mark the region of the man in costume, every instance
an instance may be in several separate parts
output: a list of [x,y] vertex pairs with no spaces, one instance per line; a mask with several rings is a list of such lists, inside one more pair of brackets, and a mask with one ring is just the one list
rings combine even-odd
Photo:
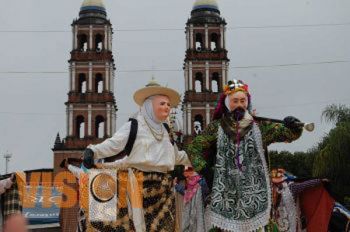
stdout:
[[284,123],[256,122],[252,114],[251,96],[247,85],[238,79],[230,82],[225,87],[214,114],[213,120],[201,134],[197,136],[187,148],[187,152],[196,171],[205,177],[211,191],[208,204],[206,208],[206,221],[209,225],[208,229],[215,227],[227,231],[257,231],[269,223],[271,207],[271,195],[268,166],[266,161],[264,149],[273,142],[291,142],[300,137],[302,130],[298,124],[299,120],[291,116],[284,118]]
[[[135,117],[138,124],[137,135],[132,150],[127,156],[110,163],[98,164],[97,166],[101,168],[113,168],[118,170],[118,214],[116,222],[109,225],[98,224],[91,223],[95,231],[106,231],[112,227],[116,231],[175,231],[175,194],[173,190],[173,180],[169,172],[173,170],[175,165],[181,165],[192,166],[184,151],[179,151],[176,145],[172,142],[166,127],[164,123],[169,115],[171,107],[176,107],[180,101],[180,96],[175,90],[163,87],[153,81],[145,87],[135,92],[134,97],[135,102],[142,108]],[[92,167],[94,159],[101,159],[113,156],[121,152],[125,148],[130,134],[131,122],[128,122],[118,130],[114,136],[97,145],[90,145],[84,152],[84,159],[83,164],[88,168]],[[133,198],[134,192],[128,191],[131,179],[131,175],[137,178],[131,185],[138,185],[133,187],[140,190],[141,201],[144,215],[137,219],[142,222],[135,223],[134,212],[130,212],[130,207],[128,207],[129,198]]]

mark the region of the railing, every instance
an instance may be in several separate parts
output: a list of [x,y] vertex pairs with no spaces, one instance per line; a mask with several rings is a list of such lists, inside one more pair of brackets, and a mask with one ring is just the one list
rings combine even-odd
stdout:
[[214,102],[218,100],[219,93],[207,92],[199,92],[201,93],[193,92],[187,92],[185,95],[185,101],[198,102]]
[[69,95],[69,102],[74,102],[78,103],[87,102],[94,102],[98,103],[103,102],[115,102],[114,95],[108,92],[98,93],[91,92],[81,93],[75,92],[71,92],[67,95]]

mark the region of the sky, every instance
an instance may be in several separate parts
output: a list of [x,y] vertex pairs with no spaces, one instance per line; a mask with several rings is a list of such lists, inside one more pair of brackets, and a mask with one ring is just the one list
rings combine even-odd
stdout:
[[[300,139],[290,144],[274,144],[268,149],[295,151],[306,151],[314,146],[334,125],[321,121],[321,113],[328,104],[344,104],[350,107],[350,62],[350,0],[218,0],[220,10],[227,23],[227,46],[230,63],[229,79],[242,79],[249,85],[254,107],[260,116],[282,119],[290,114],[305,122],[315,122],[316,128],[314,132],[304,132]],[[10,0],[0,10],[0,173],[5,173],[5,160],[2,155],[8,152],[12,154],[8,171],[26,170],[53,167],[53,153],[51,149],[58,131],[62,138],[66,136],[65,102],[67,101],[68,83],[68,62],[72,45],[71,23],[78,15],[82,0]],[[184,93],[184,75],[182,69],[185,53],[185,24],[190,14],[194,0],[149,0],[105,0],[108,16],[114,28],[113,43],[113,51],[117,70],[114,89],[118,109],[117,130],[137,108],[132,99],[133,92],[148,82],[152,75],[161,83]],[[137,72],[135,70],[156,70]]]

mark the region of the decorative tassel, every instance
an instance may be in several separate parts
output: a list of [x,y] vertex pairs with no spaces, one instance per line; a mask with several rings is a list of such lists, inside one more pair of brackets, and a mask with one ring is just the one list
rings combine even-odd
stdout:
[[[138,182],[131,168],[129,168],[128,171],[128,194],[129,198],[128,205],[128,210],[130,210],[130,205],[131,207],[132,217],[136,232],[145,232],[146,230],[146,226],[144,216],[143,206],[142,199],[141,190],[139,187]],[[130,216],[130,211],[129,214]]]

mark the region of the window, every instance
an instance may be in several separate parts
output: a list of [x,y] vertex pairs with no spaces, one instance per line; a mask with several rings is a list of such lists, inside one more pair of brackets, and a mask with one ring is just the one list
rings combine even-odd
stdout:
[[103,50],[103,36],[101,34],[97,34],[95,37],[95,49],[98,53],[99,52]]
[[83,34],[79,34],[81,35],[78,35],[78,49],[83,52],[86,52],[88,48],[88,42],[87,35]]
[[83,139],[85,136],[85,124],[84,117],[80,115],[76,119],[76,136],[81,139]]
[[196,116],[195,114],[194,123],[194,131],[195,135],[198,135],[202,133],[203,127],[203,116],[199,114],[197,114]]
[[79,93],[84,93],[82,94],[86,93],[87,87],[86,75],[82,73],[80,74],[79,75],[79,82],[78,82],[79,84],[78,89]]
[[104,138],[105,134],[105,121],[104,117],[99,115],[99,116],[96,117],[95,123],[95,127],[96,137],[99,138]]
[[211,34],[211,38],[210,47],[211,51],[217,51],[219,47],[218,44],[218,40],[219,36],[215,33],[213,33]]
[[203,49],[203,37],[201,33],[197,33],[195,37],[196,41],[195,47],[197,51],[202,51]]
[[212,92],[216,92],[215,93],[219,92],[219,73],[216,72],[212,74],[212,80],[211,84],[212,88]]
[[98,93],[102,93],[103,91],[103,77],[101,73],[97,73],[99,74],[96,74],[95,79],[95,92]]
[[195,78],[195,92],[198,92],[199,93],[203,91],[203,74],[201,72],[197,72],[199,73],[196,73]]

